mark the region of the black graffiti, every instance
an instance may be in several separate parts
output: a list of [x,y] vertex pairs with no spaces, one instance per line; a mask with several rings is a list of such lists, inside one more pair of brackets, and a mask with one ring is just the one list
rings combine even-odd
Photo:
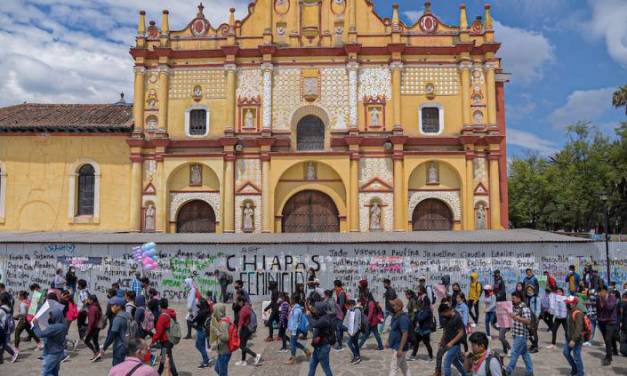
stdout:
[[279,291],[284,291],[292,294],[296,288],[296,284],[305,284],[306,274],[304,271],[285,272],[259,272],[253,271],[245,272],[243,271],[239,273],[239,279],[242,280],[244,288],[248,291],[251,296],[262,295],[267,295],[271,293],[268,288],[270,282],[276,282],[278,287]]

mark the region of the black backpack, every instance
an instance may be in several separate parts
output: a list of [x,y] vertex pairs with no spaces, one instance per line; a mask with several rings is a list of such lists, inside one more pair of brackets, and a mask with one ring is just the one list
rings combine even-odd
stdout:
[[504,366],[504,362],[503,355],[499,353],[495,352],[492,352],[487,356],[485,366],[486,364],[485,372],[486,376],[492,376],[492,374],[490,368],[490,364],[492,360],[492,359],[496,359],[499,363],[502,375],[506,375],[506,369]]

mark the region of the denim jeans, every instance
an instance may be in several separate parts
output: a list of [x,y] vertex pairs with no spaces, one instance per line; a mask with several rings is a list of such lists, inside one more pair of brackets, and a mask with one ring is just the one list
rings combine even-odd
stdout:
[[[119,347],[114,347],[112,353],[112,366],[115,366],[123,362],[126,356],[126,348],[123,346],[117,346]],[[68,355],[65,353],[64,351],[64,355]]]
[[199,351],[202,357],[202,364],[207,365],[209,362],[209,358],[206,349],[206,339],[207,335],[203,327],[199,329],[196,329],[197,333],[195,344],[196,349]]
[[336,338],[337,342],[336,344],[336,348],[342,348],[343,344],[343,334],[346,329],[344,326],[342,321],[338,320],[337,319],[336,332]]
[[329,357],[331,346],[328,344],[322,346],[314,348],[313,354],[310,361],[309,371],[308,376],[315,376],[317,367],[319,362],[326,376],[333,376],[330,366]]
[[158,369],[159,376],[162,374],[165,366],[166,356],[169,358],[170,372],[172,376],[177,376],[178,374],[175,363],[172,350],[174,345],[168,341],[161,344],[161,348],[160,363]]
[[490,336],[490,332],[491,326],[496,320],[496,315],[494,311],[490,311],[492,312],[486,312],[485,315],[485,322],[486,334],[489,338]]
[[462,376],[466,376],[467,374],[463,366],[461,355],[461,350],[459,343],[448,350],[444,356],[443,362],[443,366],[444,376],[452,376],[451,369],[451,365],[455,366],[455,367]]
[[518,359],[521,355],[525,364],[526,370],[526,375],[533,375],[533,366],[530,354],[529,355],[527,344],[527,339],[523,336],[515,336],[513,342],[510,356],[511,356],[510,361],[507,367],[508,374],[512,374]]
[[228,376],[228,365],[231,358],[232,353],[228,353],[226,354],[222,354],[218,355],[214,369],[218,376]]
[[352,353],[353,357],[356,358],[360,358],[360,351],[358,343],[359,341],[359,336],[360,335],[356,334],[354,336],[350,337],[349,338],[347,344]]
[[568,343],[565,343],[563,349],[563,354],[566,359],[571,367],[571,375],[582,376],[584,375],[584,367],[581,355],[582,345],[581,343],[578,343],[572,348],[569,347]]
[[305,347],[298,341],[298,333],[290,335],[290,346],[291,356],[295,358],[297,348],[303,350],[301,351],[305,351]]
[[59,376],[60,364],[64,357],[64,353],[62,352],[52,354],[46,354],[43,358],[41,372],[41,376]]
[[378,347],[379,351],[383,349],[383,346],[381,338],[376,325],[375,326],[369,327],[367,332],[363,334],[359,343],[359,348],[362,348],[365,342],[366,342],[372,332],[377,342]]

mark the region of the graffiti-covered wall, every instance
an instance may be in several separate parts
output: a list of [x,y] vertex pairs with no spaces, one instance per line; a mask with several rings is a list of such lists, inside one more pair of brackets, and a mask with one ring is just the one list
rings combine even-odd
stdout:
[[[367,279],[375,296],[382,296],[382,280],[388,277],[399,291],[417,286],[419,276],[425,276],[430,284],[439,283],[441,277],[447,275],[461,284],[464,291],[467,287],[470,271],[477,271],[483,283],[491,282],[492,270],[500,269],[509,290],[513,288],[527,267],[534,269],[539,277],[543,270],[549,270],[562,284],[569,265],[573,264],[580,270],[587,262],[596,262],[600,271],[605,275],[605,253],[602,243],[445,243],[421,244],[411,243],[299,244],[206,244],[157,244],[160,268],[146,273],[154,286],[166,297],[173,300],[185,299],[184,280],[194,271],[198,272],[197,282],[203,291],[220,291],[212,273],[217,269],[231,273],[235,280],[241,279],[254,300],[260,300],[268,294],[268,281],[277,281],[281,290],[292,292],[296,284],[305,282],[307,269],[314,268],[324,288],[330,288],[334,279],[343,280],[351,297],[355,295],[357,281]],[[49,286],[58,267],[75,266],[78,276],[87,280],[91,291],[102,294],[115,282],[120,282],[123,288],[129,285],[133,271],[137,266],[131,255],[133,244],[47,244],[42,243],[16,244],[0,244],[0,274],[8,289],[14,292],[27,288],[34,281],[44,287]],[[627,247],[625,243],[613,243],[611,247],[613,279],[627,282]]]

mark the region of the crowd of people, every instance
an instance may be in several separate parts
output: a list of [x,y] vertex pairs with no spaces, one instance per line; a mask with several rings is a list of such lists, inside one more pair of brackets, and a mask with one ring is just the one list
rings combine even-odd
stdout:
[[[319,366],[326,376],[333,375],[330,353],[348,348],[351,354],[351,364],[361,364],[365,343],[373,335],[377,351],[389,350],[391,375],[409,375],[408,362],[416,361],[421,343],[427,351],[426,363],[433,363],[435,376],[451,376],[453,367],[461,375],[511,375],[521,357],[528,376],[534,374],[533,360],[530,354],[555,348],[561,327],[564,335],[563,356],[573,375],[584,375],[582,347],[591,346],[598,327],[605,347],[602,365],[607,367],[619,353],[627,357],[627,283],[620,292],[614,282],[607,286],[592,266],[586,266],[582,277],[572,265],[561,286],[546,270],[544,292],[532,270],[528,268],[510,295],[500,271],[494,271],[491,284],[482,285],[477,274],[471,273],[466,293],[458,282],[450,283],[450,278],[444,277],[439,285],[429,285],[422,276],[414,289],[406,289],[400,297],[389,279],[382,280],[384,292],[379,302],[371,292],[367,280],[359,280],[356,296],[350,297],[341,280],[335,280],[328,290],[322,288],[314,270],[309,270],[306,284],[297,284],[292,295],[280,290],[275,282],[269,284],[270,300],[262,305],[260,323],[269,330],[265,342],[281,341],[280,353],[289,353],[286,365],[295,365],[298,351],[302,351],[309,362],[309,375],[314,376]],[[182,339],[193,339],[200,358],[199,369],[212,367],[218,376],[227,376],[232,355],[239,350],[241,357],[234,366],[262,365],[262,355],[251,348],[249,340],[259,332],[257,314],[241,280],[234,280],[227,272],[215,271],[214,275],[221,287],[220,303],[212,292],[202,293],[197,284],[195,271],[185,281],[187,295],[185,325],[147,277],[136,271],[127,289],[114,282],[108,291],[106,304],[101,304],[97,295],[89,291],[87,281],[78,278],[71,267],[66,274],[59,268],[49,289],[33,283],[28,291],[19,291],[14,297],[0,282],[0,365],[6,351],[13,363],[19,358],[22,335],[26,332],[28,341],[34,341],[41,352],[41,376],[58,375],[63,364],[81,341],[90,352],[92,362],[101,362],[106,352],[111,351],[112,365],[109,375],[178,375],[174,351]],[[551,342],[542,351],[538,336],[539,329],[551,332]],[[432,344],[431,337],[437,330],[443,330],[439,342]],[[78,339],[70,338],[69,331],[72,325],[77,325]],[[231,304],[232,318],[228,314],[227,300]],[[232,284],[234,293],[229,295],[226,288]],[[484,324],[485,332],[478,330],[480,323]]]

